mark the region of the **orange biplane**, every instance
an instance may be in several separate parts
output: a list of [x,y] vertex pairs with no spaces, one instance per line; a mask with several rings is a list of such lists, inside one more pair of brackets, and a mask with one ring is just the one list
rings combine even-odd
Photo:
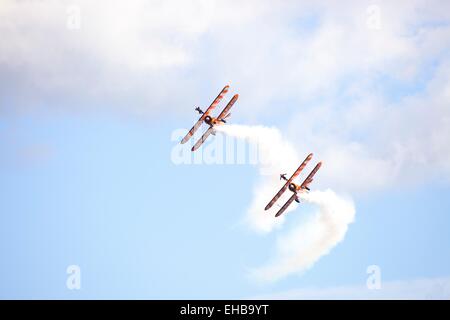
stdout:
[[321,162],[318,163],[301,185],[296,185],[293,181],[300,173],[311,159],[313,155],[311,152],[307,157],[294,173],[289,179],[286,178],[286,174],[281,174],[280,179],[286,180],[286,183],[274,197],[265,208],[265,210],[270,209],[273,205],[281,196],[285,192],[287,188],[294,193],[285,204],[281,208],[276,214],[275,217],[280,216],[289,206],[294,200],[299,203],[298,193],[303,192],[306,190],[310,191],[309,186],[312,181],[314,176],[321,166]]
[[214,126],[219,125],[226,123],[226,119],[232,114],[228,112],[234,104],[238,98],[238,94],[234,95],[232,99],[228,103],[221,113],[216,117],[212,117],[210,114],[219,103],[222,99],[224,95],[228,92],[229,87],[227,84],[222,90],[207,109],[206,111],[203,111],[198,107],[194,109],[202,115],[195,124],[182,140],[181,143],[182,144],[186,143],[194,134],[204,121],[210,127],[195,144],[191,150],[194,151],[200,147],[210,134],[215,134]]

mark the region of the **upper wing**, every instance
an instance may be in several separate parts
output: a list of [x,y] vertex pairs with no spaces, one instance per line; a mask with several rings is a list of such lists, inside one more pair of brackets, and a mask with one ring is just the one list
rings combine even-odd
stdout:
[[214,100],[208,108],[204,113],[201,118],[201,120],[205,120],[204,119],[219,103],[222,99],[224,95],[228,92],[229,88],[229,85],[226,85],[219,94]]
[[202,115],[199,119],[191,129],[182,140],[181,143],[182,144],[186,143],[194,134],[201,125],[205,118],[217,105],[228,91],[229,87],[230,86],[226,85],[208,108]]
[[198,149],[204,142],[207,138],[213,131],[214,130],[211,126],[202,136],[196,143],[192,148],[191,150],[194,151]]
[[306,158],[294,173],[291,177],[274,197],[265,208],[265,210],[266,210],[270,209],[273,205],[285,191],[288,187],[292,180],[296,178],[307,164],[311,159],[313,155],[311,152]]
[[313,154],[311,152],[305,159],[302,163],[294,173],[290,179],[288,181],[290,182],[297,177],[304,168],[312,158],[313,156]]
[[201,125],[203,121],[203,114],[202,116],[194,125],[182,140],[181,143],[182,144],[186,143],[190,138],[197,130]]
[[217,118],[219,120],[225,119],[228,114],[228,112],[237,100],[239,96],[238,94],[235,94],[231,100],[230,100],[226,106],[222,111]]
[[322,162],[319,162],[311,172],[301,185],[300,187],[303,188],[307,188],[312,181],[314,176],[321,166],[322,164]]
[[284,213],[284,212],[295,199],[296,199],[297,195],[298,194],[294,193],[293,194],[289,199],[277,213],[275,216],[276,217],[277,217]]

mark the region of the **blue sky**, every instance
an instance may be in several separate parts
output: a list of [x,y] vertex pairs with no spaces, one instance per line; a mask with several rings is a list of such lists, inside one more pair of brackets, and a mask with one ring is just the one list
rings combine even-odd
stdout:
[[[252,183],[256,175],[256,169],[248,165],[172,165],[171,160],[170,122],[150,126],[143,122],[98,115],[93,117],[57,116],[9,117],[2,130],[4,134],[14,128],[16,145],[9,144],[2,140],[2,153],[8,156],[2,159],[1,172],[2,298],[239,298],[305,287],[325,287],[366,282],[366,266],[376,264],[382,268],[383,280],[404,280],[428,277],[447,277],[450,263],[448,251],[449,236],[447,231],[450,202],[447,196],[450,188],[438,180],[422,187],[378,193],[355,198],[357,213],[355,222],[350,228],[344,241],[302,276],[291,276],[275,284],[263,285],[252,282],[247,276],[246,269],[263,263],[273,250],[273,235],[263,236],[255,235],[238,224],[251,196]],[[66,266],[78,264],[82,272],[82,290],[70,291],[65,286]],[[20,150],[45,145],[51,155],[46,158],[22,159]],[[308,214],[308,209],[297,209],[296,214]]]
[[[450,225],[448,121],[450,63],[448,56],[450,27],[445,2],[402,4],[377,3],[381,11],[382,30],[366,29],[366,5],[349,1],[340,6],[325,3],[289,2],[281,6],[263,2],[245,4],[217,2],[212,6],[198,0],[187,5],[171,1],[167,8],[156,3],[104,7],[98,3],[75,1],[82,16],[80,29],[67,29],[67,5],[49,2],[25,4],[6,1],[0,13],[0,33],[8,35],[0,46],[0,210],[1,298],[242,298],[264,296],[300,289],[366,285],[368,265],[380,265],[383,283],[450,278]],[[330,188],[353,199],[357,213],[343,241],[302,274],[289,275],[273,283],[257,283],[248,276],[249,269],[262,265],[274,255],[277,235],[290,228],[297,215],[313,215],[314,205],[305,205],[290,213],[282,231],[262,235],[252,232],[242,222],[259,181],[257,168],[251,165],[175,165],[170,154],[178,142],[170,140],[174,130],[189,128],[195,120],[194,107],[208,105],[223,85],[230,83],[233,94],[241,94],[230,121],[240,124],[276,126],[302,156],[312,151],[325,165],[315,185],[320,189]],[[68,290],[66,267],[75,264],[81,267],[81,290]],[[187,10],[184,18],[170,16],[182,7]],[[147,12],[152,10],[169,14],[156,18]],[[123,24],[112,27],[119,16]],[[13,24],[18,14],[24,18]],[[413,33],[418,24],[424,28]]]

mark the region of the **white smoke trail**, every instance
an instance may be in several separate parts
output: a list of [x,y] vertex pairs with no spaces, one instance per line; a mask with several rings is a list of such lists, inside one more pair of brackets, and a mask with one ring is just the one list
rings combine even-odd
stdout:
[[[277,280],[293,273],[300,273],[310,267],[321,257],[327,253],[344,238],[349,224],[354,221],[355,210],[352,200],[339,197],[331,190],[315,191],[301,195],[301,200],[318,205],[319,209],[314,215],[307,220],[296,224],[287,234],[282,234],[277,238],[276,253],[272,260],[266,265],[252,270],[251,275],[258,280],[268,282]],[[279,210],[279,206],[274,205],[269,211],[263,211],[266,204],[280,188],[283,184],[278,178],[280,173],[288,172],[288,175],[296,169],[301,161],[292,145],[284,140],[278,129],[261,126],[228,125],[217,128],[218,130],[230,136],[240,139],[245,139],[248,143],[256,145],[258,150],[259,169],[261,176],[255,187],[253,199],[247,212],[245,221],[254,230],[267,233],[282,225],[289,211],[295,210],[297,206],[294,202],[279,219],[273,215]],[[276,203],[283,204],[291,194],[287,192]]]
[[[295,170],[299,164],[299,158],[293,146],[285,141],[277,128],[273,128],[261,126],[229,125],[217,127],[218,131],[221,131],[228,135],[236,138],[245,140],[250,144],[255,145],[258,152],[258,164],[260,177],[256,184],[253,194],[253,198],[249,208],[245,219],[248,225],[254,230],[258,232],[267,233],[280,226],[284,220],[284,215],[274,220],[274,215],[280,209],[275,204],[269,211],[263,211],[266,205],[283,184],[279,181],[279,174]],[[278,204],[287,201],[289,195],[287,192],[280,198]],[[286,213],[295,209],[296,205],[295,203],[285,211]]]
[[277,240],[277,248],[276,255],[270,263],[253,271],[252,276],[259,280],[268,282],[277,280],[289,274],[301,272],[309,268],[321,257],[329,253],[332,248],[344,239],[349,224],[354,221],[355,210],[352,201],[338,197],[334,192],[330,190],[324,191],[313,191],[308,194],[302,194],[301,199],[319,206],[319,210],[305,222],[300,222],[288,233],[280,236]]

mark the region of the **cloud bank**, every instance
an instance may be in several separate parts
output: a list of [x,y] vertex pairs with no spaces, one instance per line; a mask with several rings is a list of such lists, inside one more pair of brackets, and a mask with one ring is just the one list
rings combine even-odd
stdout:
[[306,288],[287,291],[253,298],[260,299],[285,299],[305,300],[309,299],[328,300],[342,300],[346,299],[351,300],[375,300],[379,299],[384,300],[439,300],[446,300],[450,299],[450,278],[429,278],[409,280],[393,281],[389,281],[383,282],[381,288],[371,290],[364,286],[345,286],[325,288]]
[[[328,165],[321,171],[323,184],[339,192],[350,190],[353,194],[402,185],[416,185],[437,177],[448,180],[450,176],[450,151],[446,138],[449,134],[450,104],[450,3],[446,1],[378,1],[372,4],[359,1],[285,1],[278,3],[271,1],[146,1],[123,2],[119,1],[20,1],[4,0],[0,6],[0,112],[58,112],[62,110],[73,112],[105,111],[144,116],[150,119],[168,114],[182,117],[201,101],[208,101],[214,93],[227,82],[241,92],[239,115],[253,122],[270,121],[274,118],[287,128],[285,132],[297,150],[314,150]],[[73,5],[80,11],[80,29],[68,28]]]

